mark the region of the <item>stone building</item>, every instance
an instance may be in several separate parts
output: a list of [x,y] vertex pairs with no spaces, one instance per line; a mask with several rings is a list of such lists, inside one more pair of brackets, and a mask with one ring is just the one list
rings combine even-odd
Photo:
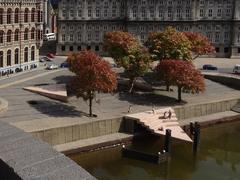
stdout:
[[59,0],[58,25],[58,36],[57,53],[61,55],[67,54],[70,51],[78,51],[82,49],[91,49],[103,54],[102,44],[104,33],[110,31],[122,30],[130,32],[134,34],[143,42],[147,39],[149,33],[155,31],[161,31],[168,26],[172,26],[181,31],[190,31],[202,33],[208,37],[214,45],[216,49],[216,57],[232,57],[230,58],[240,57],[240,0]]
[[4,76],[9,74],[32,69],[38,67],[39,55],[39,49],[41,45],[42,41],[42,0],[0,0],[0,76]]
[[57,33],[56,30],[56,14],[54,9],[53,8],[52,4],[50,0],[43,0],[43,32],[44,34],[51,33]]

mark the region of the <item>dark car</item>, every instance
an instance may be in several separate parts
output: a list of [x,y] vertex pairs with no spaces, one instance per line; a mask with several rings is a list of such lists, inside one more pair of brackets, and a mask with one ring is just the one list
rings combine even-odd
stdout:
[[63,68],[68,68],[69,66],[69,64],[66,60],[65,62],[61,63],[60,67]]
[[46,56],[49,58],[54,58],[56,56],[52,53],[48,53]]
[[203,70],[218,70],[218,68],[217,67],[210,64],[206,64],[204,65],[203,66]]

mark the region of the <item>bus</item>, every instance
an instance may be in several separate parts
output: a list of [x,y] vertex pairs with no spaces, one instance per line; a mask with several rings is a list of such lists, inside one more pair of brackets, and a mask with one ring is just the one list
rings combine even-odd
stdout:
[[49,34],[44,34],[43,36],[43,40],[46,41],[52,41],[56,40],[56,36],[55,33],[47,33]]

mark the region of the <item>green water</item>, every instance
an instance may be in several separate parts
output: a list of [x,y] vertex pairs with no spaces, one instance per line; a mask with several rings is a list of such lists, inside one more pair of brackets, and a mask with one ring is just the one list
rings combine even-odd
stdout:
[[[240,122],[237,123],[223,124],[201,130],[201,139],[199,151],[195,157],[193,154],[191,144],[187,144],[183,142],[178,142],[174,141],[172,144],[172,152],[171,159],[168,163],[156,164],[121,157],[121,148],[116,148],[83,154],[70,156],[71,158],[80,164],[84,168],[94,176],[99,179],[110,180],[110,179],[123,180],[146,180],[150,179],[155,180],[228,180],[240,180]],[[134,141],[132,147],[136,149],[154,153],[162,149],[161,145],[163,140],[155,137],[150,136]]]

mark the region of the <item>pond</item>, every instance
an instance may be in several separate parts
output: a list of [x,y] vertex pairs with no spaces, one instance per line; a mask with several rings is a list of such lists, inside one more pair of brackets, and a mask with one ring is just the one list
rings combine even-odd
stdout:
[[[122,157],[121,151],[120,147],[82,154],[71,155],[70,157],[94,176],[98,179],[109,180],[113,179],[116,180],[124,179],[135,180],[146,180],[150,179],[155,180],[229,180],[240,180],[240,122],[235,122],[233,123],[222,124],[206,128],[201,130],[201,140],[199,150],[195,156],[193,153],[191,144],[177,141],[172,142],[172,148],[171,159],[167,162],[160,164],[156,164]],[[151,136],[144,136],[146,137],[135,140],[131,146],[135,149],[147,152],[156,153],[162,149],[163,138]]]

